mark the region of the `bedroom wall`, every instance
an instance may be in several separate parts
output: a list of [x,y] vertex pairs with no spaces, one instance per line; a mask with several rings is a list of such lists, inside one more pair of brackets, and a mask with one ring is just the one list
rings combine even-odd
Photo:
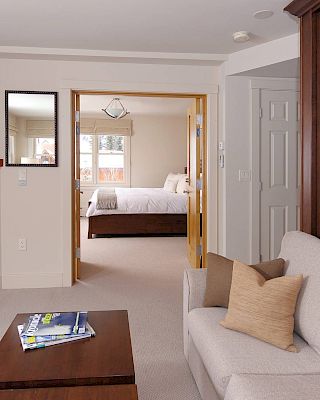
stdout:
[[[118,90],[173,92],[216,93],[218,80],[218,67],[206,66],[197,66],[141,64],[42,60],[0,59],[0,159],[5,157],[4,145],[5,141],[4,90],[26,90],[59,91],[59,168],[27,168],[28,185],[24,187],[18,186],[18,168],[0,167],[0,208],[1,230],[0,235],[2,282],[4,288],[70,286],[71,282],[71,159],[71,123],[70,88],[78,89],[85,88],[105,90]],[[27,251],[18,251],[17,244],[19,238],[27,238]]]
[[187,109],[185,116],[147,116],[139,115],[133,116],[133,134],[131,138],[131,187],[162,187],[169,172],[178,172],[183,173],[187,162]]

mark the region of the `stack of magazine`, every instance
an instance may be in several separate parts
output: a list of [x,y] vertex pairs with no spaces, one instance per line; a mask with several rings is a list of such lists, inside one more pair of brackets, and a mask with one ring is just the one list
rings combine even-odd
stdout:
[[88,322],[87,319],[87,312],[63,312],[59,313],[41,313],[30,315],[25,324],[17,326],[23,350],[41,348],[91,337],[95,336],[95,332]]

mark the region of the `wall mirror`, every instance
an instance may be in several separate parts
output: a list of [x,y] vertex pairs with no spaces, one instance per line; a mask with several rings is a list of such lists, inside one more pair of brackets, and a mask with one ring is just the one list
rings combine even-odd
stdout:
[[57,167],[57,92],[41,92],[19,91],[5,91],[5,98],[6,136],[6,166]]

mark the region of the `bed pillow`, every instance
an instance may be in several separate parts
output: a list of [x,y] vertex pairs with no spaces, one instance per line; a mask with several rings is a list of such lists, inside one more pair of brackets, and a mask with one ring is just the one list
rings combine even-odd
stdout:
[[177,184],[178,184],[180,178],[180,174],[169,173],[164,184],[164,190],[170,192],[175,193],[177,188]]
[[[227,308],[228,307],[231,285],[233,269],[233,261],[217,254],[208,252],[207,257],[207,272],[205,296],[203,305],[206,307],[214,307],[218,306]],[[281,259],[272,260],[249,266],[251,267],[263,275],[266,280],[282,276],[285,264],[285,260]]]
[[222,326],[229,329],[244,333],[271,344],[284,350],[294,352],[298,352],[293,342],[294,316],[297,298],[304,278],[301,274],[293,276],[288,275],[273,279],[267,280],[258,272],[252,268],[235,260],[233,267],[232,282],[230,294],[229,308],[224,320],[220,322]]
[[188,190],[189,186],[187,182],[188,175],[186,174],[181,174],[177,185],[176,192],[180,194],[183,194]]

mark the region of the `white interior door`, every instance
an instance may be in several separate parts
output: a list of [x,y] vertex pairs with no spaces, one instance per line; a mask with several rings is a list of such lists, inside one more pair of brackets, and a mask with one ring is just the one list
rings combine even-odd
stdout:
[[261,90],[261,106],[260,147],[260,178],[261,182],[260,201],[260,257],[262,261],[277,258],[279,254],[282,239],[285,232],[299,229],[299,211],[300,163],[300,140],[298,119],[298,93],[293,90],[283,91],[267,90]]

